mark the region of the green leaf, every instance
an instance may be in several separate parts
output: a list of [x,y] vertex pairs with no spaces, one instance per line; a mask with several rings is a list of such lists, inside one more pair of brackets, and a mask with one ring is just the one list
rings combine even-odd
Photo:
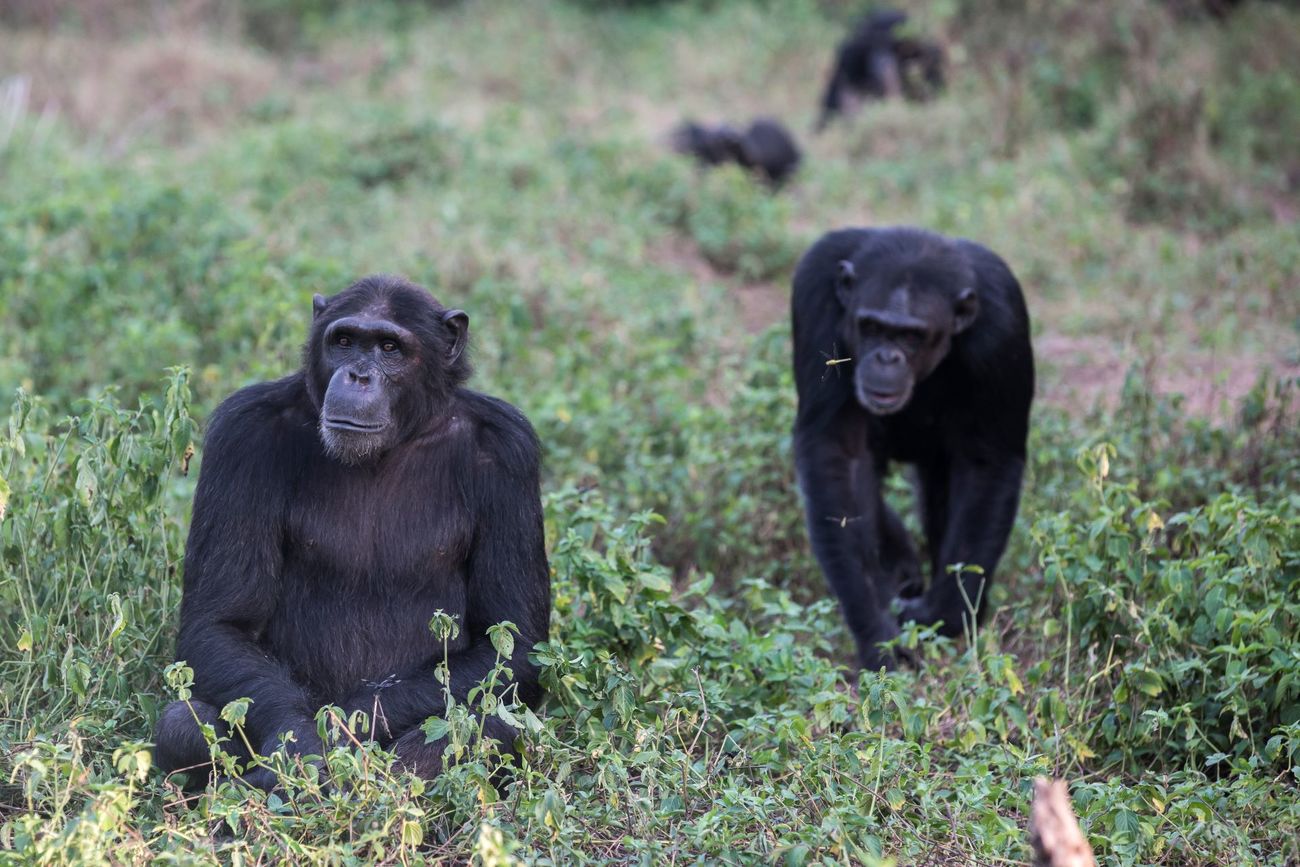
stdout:
[[519,718],[513,713],[508,708],[504,703],[497,705],[495,711],[495,715],[511,726],[517,729],[523,728],[523,724]]
[[525,707],[523,712],[524,724],[526,728],[530,733],[535,734],[540,733],[545,728],[542,722],[536,715],[531,708]]
[[441,739],[447,736],[450,730],[450,725],[448,721],[440,717],[431,717],[425,721],[421,727],[426,736],[425,743],[432,743]]
[[518,629],[509,621],[490,626],[487,631],[491,642],[497,653],[504,659],[509,659],[513,657],[515,642],[512,632]]
[[248,710],[252,703],[252,700],[248,698],[239,698],[228,703],[223,707],[220,713],[220,718],[232,725],[243,726],[245,722]]

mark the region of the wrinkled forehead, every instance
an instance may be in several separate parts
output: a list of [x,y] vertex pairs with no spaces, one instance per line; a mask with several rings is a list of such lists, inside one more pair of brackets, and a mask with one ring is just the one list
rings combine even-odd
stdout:
[[883,312],[899,318],[912,318],[935,322],[951,314],[952,303],[949,296],[960,287],[949,288],[940,284],[919,280],[913,275],[883,275],[866,281],[860,286],[855,299],[858,310],[871,310]]
[[442,308],[429,291],[412,284],[392,282],[373,285],[378,282],[372,278],[358,283],[331,299],[329,303],[330,314],[337,316],[357,316],[373,319],[384,319],[400,321],[420,321],[430,318],[435,318]]
[[880,281],[866,287],[867,291],[857,297],[859,305],[887,313],[897,313],[898,317],[907,315],[923,317],[937,311],[944,311],[953,305],[948,302],[948,295],[923,283],[907,282],[888,282]]
[[370,293],[352,292],[343,292],[330,300],[328,310],[334,316],[357,316],[369,319],[391,319],[393,314],[392,305],[387,297],[376,297]]

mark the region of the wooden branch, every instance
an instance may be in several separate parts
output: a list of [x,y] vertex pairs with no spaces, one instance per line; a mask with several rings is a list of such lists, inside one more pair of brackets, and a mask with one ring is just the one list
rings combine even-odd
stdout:
[[1090,845],[1080,829],[1070,803],[1067,786],[1064,781],[1039,778],[1034,783],[1035,793],[1030,817],[1029,828],[1034,867],[1095,867],[1095,862]]

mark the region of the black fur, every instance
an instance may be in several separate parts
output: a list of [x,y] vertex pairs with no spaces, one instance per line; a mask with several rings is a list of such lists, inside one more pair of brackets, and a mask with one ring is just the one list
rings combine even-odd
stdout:
[[[914,464],[932,579],[924,595],[903,599],[903,618],[926,624],[941,623],[941,634],[961,634],[968,609],[960,587],[945,567],[959,562],[984,568],[983,578],[967,573],[961,583],[983,613],[987,586],[1005,546],[1018,506],[1035,376],[1028,317],[1019,283],[1003,261],[983,246],[915,229],[845,229],[825,235],[803,255],[795,275],[792,301],[794,362],[799,407],[794,433],[795,456],[813,550],[840,602],[865,668],[895,664],[876,644],[898,634],[890,603],[899,590],[915,592],[921,568],[900,518],[882,501],[881,482],[891,461]],[[933,340],[919,342],[913,370],[890,359],[884,365],[876,314],[914,315],[933,329]],[[874,389],[894,393],[883,408],[867,409]]]
[[945,54],[938,42],[897,35],[895,30],[908,19],[904,12],[883,8],[869,14],[837,48],[835,61],[822,98],[821,112],[815,128],[819,131],[825,128],[833,117],[846,111],[853,96],[881,99],[902,95],[911,100],[924,101],[944,88],[945,80]]
[[[302,370],[282,380],[250,386],[227,398],[210,420],[187,550],[177,655],[194,669],[194,710],[207,723],[233,698],[252,698],[246,727],[253,747],[267,753],[292,729],[298,754],[321,754],[314,715],[323,704],[337,704],[347,711],[380,709],[373,735],[416,771],[429,776],[441,770],[441,744],[426,745],[419,724],[444,712],[443,686],[433,676],[444,650],[428,626],[437,609],[458,617],[460,635],[446,647],[453,695],[460,702],[492,667],[496,656],[485,629],[507,619],[520,629],[509,664],[520,699],[534,705],[542,693],[528,652],[548,635],[550,592],[539,491],[539,444],[529,422],[512,405],[462,387],[471,372],[463,348],[467,318],[440,306],[426,290],[398,278],[382,276],[364,279],[328,301],[319,297]],[[345,462],[330,456],[321,440],[322,408],[333,378],[323,337],[330,325],[351,315],[399,327],[414,335],[390,374],[366,368],[367,388],[389,389],[393,419],[382,450]],[[157,723],[155,761],[167,772],[206,764],[210,758],[188,705],[174,701]],[[496,717],[488,717],[486,731],[510,750],[517,734]],[[251,777],[261,785],[275,783],[264,774]]]
[[703,164],[713,166],[733,162],[758,174],[772,187],[780,187],[797,169],[801,160],[801,153],[791,133],[780,122],[767,118],[756,119],[743,134],[726,124],[710,127],[690,122],[684,123],[675,130],[672,137],[673,146],[678,152],[693,156]]

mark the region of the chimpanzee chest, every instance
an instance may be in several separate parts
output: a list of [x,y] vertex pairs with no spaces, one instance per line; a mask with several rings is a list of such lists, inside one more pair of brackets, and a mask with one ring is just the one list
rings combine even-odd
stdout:
[[930,459],[942,439],[938,418],[923,404],[919,406],[910,406],[898,413],[882,418],[878,418],[869,434],[869,446],[874,452],[886,455],[889,460],[905,463],[914,463]]
[[447,646],[454,650],[467,641],[464,620],[468,596],[466,563],[473,530],[462,502],[438,499],[456,487],[431,477],[429,470],[396,474],[362,468],[331,467],[300,484],[287,516],[280,597],[266,636],[273,650],[322,701],[341,701],[364,684],[399,677],[441,656],[444,644],[430,633],[429,621],[438,610],[459,618],[462,636]]

